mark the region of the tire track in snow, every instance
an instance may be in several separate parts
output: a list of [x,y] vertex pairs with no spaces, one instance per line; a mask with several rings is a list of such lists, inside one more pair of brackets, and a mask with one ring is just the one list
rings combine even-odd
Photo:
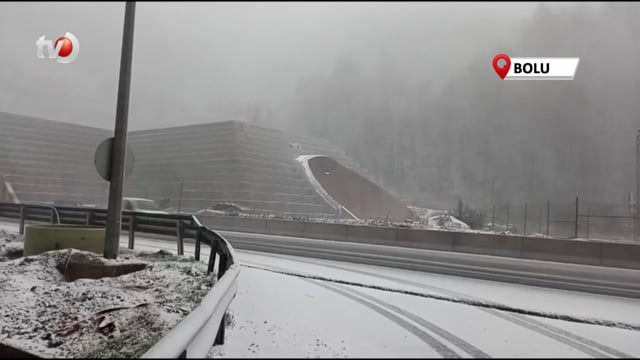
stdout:
[[[348,297],[361,304],[373,309],[373,307],[386,309],[408,318],[460,348],[475,358],[490,358],[489,355],[463,339],[413,313],[400,308],[387,302],[377,299],[374,297],[356,290],[347,288],[344,286],[338,286],[323,284],[317,280],[307,279],[302,279],[312,284],[326,288],[335,292],[340,291],[340,294]],[[393,314],[393,319],[381,313],[384,316],[404,327],[415,335],[421,337],[412,330],[416,327]],[[437,346],[443,346],[453,352],[450,348],[434,339],[439,345]],[[404,324],[410,325],[410,328],[397,322],[397,318]],[[430,343],[428,344],[440,353],[441,352]],[[252,262],[254,264],[262,266],[268,266],[263,264]],[[352,296],[345,295],[344,292],[351,293]],[[430,337],[431,336],[421,331],[422,337],[425,334]],[[271,267],[277,269],[286,270],[278,267]],[[440,354],[446,357],[451,355]],[[457,354],[453,356],[459,357]],[[380,312],[374,309],[374,311]]]
[[[362,284],[355,282],[328,278],[320,276],[308,275],[291,272],[288,270],[276,270],[273,266],[267,265],[256,266],[246,265],[241,265],[246,267],[273,272],[296,277],[325,281],[339,284],[343,284],[399,293],[433,299],[459,303],[494,310],[503,310],[507,312],[513,312],[520,314],[536,316],[559,320],[563,320],[585,324],[598,325],[617,328],[636,330],[640,330],[640,326],[624,324],[609,321],[575,317],[566,315],[551,314],[535,311],[519,309],[499,304],[484,303],[461,299],[449,298],[438,295],[420,293],[413,291],[388,288],[382,286]],[[592,349],[568,339],[564,339],[559,335],[546,331],[544,335],[552,334],[555,340],[561,339],[562,342],[581,351],[585,349],[594,356],[599,357],[607,357],[605,354],[597,353]],[[572,336],[582,339],[599,346],[607,348],[611,351],[625,355],[620,357],[633,357],[590,340],[579,337],[578,335],[572,334]],[[537,328],[539,333],[545,330]]]
[[491,358],[488,354],[479,349],[461,338],[415,314],[400,308],[396,306],[354,289],[348,289],[344,286],[340,286],[344,290],[364,298],[370,301],[406,317],[417,323],[462,349],[474,358]]
[[[595,341],[570,332],[561,328],[535,320],[520,314],[512,314],[501,312],[495,309],[479,308],[480,310],[536,332],[540,334],[554,339],[597,358],[608,357],[614,356],[620,358],[634,358],[634,356],[627,354]],[[453,296],[464,297],[480,301],[486,301],[488,300],[450,290],[409,280],[362,270],[351,269],[344,266],[323,264],[321,261],[291,259],[285,256],[279,256],[275,255],[275,257],[291,261],[297,261],[351,272],[385,279],[429,290],[436,291]],[[590,346],[601,351],[601,352],[593,350],[587,346]]]
[[444,358],[459,358],[461,357],[450,348],[440,341],[411,323],[377,305],[362,299],[342,289],[324,284],[317,281],[313,281],[308,279],[304,279],[305,281],[348,298],[372,310],[407,330],[420,339],[428,345]]

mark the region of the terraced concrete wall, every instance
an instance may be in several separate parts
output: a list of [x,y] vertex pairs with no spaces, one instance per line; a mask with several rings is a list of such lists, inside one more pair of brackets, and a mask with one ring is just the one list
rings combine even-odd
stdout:
[[[183,211],[194,211],[208,207],[220,202],[232,202],[252,209],[288,215],[335,216],[335,211],[315,192],[295,158],[301,152],[312,152],[334,157],[351,168],[358,169],[357,165],[340,150],[323,140],[288,135],[283,132],[233,121],[223,122],[130,132],[128,138],[135,155],[135,170],[125,181],[125,196],[145,197],[158,200],[170,197],[170,206],[177,208],[183,183],[181,206]],[[11,183],[20,200],[24,202],[52,202],[58,200],[74,200],[106,207],[108,184],[98,176],[93,163],[94,152],[99,142],[113,135],[111,131],[11,114],[0,113],[0,174]]]
[[110,135],[108,131],[94,128],[5,113],[0,113],[0,174],[13,188],[20,201],[25,202],[51,202],[64,199],[100,205],[105,201],[107,185],[98,175],[93,164],[93,155],[98,143]]
[[[330,144],[321,140],[291,136],[280,131],[231,121],[225,122],[132,132],[129,138],[136,155],[136,171],[127,184],[127,195],[156,198],[171,198],[170,205],[177,208],[179,202],[183,210],[199,210],[220,202],[232,202],[251,209],[283,214],[333,217],[336,213],[314,190],[295,159],[299,151],[313,151],[335,156],[356,167],[355,163]],[[181,202],[180,197],[181,182],[183,187]]]

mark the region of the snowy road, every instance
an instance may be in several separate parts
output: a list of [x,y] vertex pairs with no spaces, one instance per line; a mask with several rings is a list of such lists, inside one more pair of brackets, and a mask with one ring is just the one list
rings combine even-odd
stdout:
[[636,270],[516,258],[482,255],[468,253],[432,250],[369,244],[362,242],[358,243],[250,233],[243,233],[227,231],[219,231],[237,249],[341,261],[351,263],[373,265],[469,278],[506,282],[518,284],[539,286],[604,294],[640,298],[640,271]]
[[[511,284],[375,266],[246,251],[237,251],[241,268],[238,295],[231,304],[232,323],[226,332],[226,344],[212,349],[212,356],[221,357],[556,357],[640,357],[640,331],[620,327],[640,325],[640,300]],[[175,250],[175,242],[137,237],[136,248]],[[185,244],[185,255],[193,255],[193,245]],[[500,305],[511,311],[495,310],[486,304]],[[592,325],[593,319],[609,322],[605,325]],[[540,316],[524,315],[534,312]],[[126,236],[121,243],[126,246]]]
[[[612,357],[639,356],[638,331],[527,316],[451,302],[373,289],[366,286],[350,286],[280,274],[244,266],[241,273],[238,296],[231,305],[236,324],[227,332],[227,343],[215,350],[215,354],[229,357],[280,356],[313,357],[440,357]],[[633,300],[502,284],[366,266],[302,259],[287,259],[264,254],[239,252],[241,264],[269,269],[288,269],[301,274],[316,274],[324,277],[350,281],[364,285],[378,285],[396,290],[411,290],[422,293],[467,298],[483,297],[541,310],[557,309],[556,304],[563,302],[565,311],[576,316],[600,316],[604,319],[639,322],[640,302]]]

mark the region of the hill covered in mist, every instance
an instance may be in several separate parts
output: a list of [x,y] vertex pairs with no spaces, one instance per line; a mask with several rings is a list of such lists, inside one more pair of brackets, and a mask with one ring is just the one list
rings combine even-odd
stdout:
[[[635,185],[635,134],[640,125],[640,73],[635,64],[640,57],[640,48],[636,44],[640,34],[640,5],[632,3],[598,5],[577,5],[564,7],[538,6],[530,20],[510,30],[512,39],[502,42],[486,40],[487,46],[473,57],[470,66],[461,68],[443,88],[427,81],[415,83],[407,72],[382,64],[374,71],[364,72],[358,63],[347,58],[337,62],[332,74],[307,79],[299,84],[292,106],[292,115],[301,130],[310,134],[329,138],[345,146],[350,154],[372,171],[385,186],[409,197],[419,197],[452,204],[458,196],[476,206],[488,206],[492,203],[557,200],[569,200],[578,196],[593,201],[622,203]],[[574,81],[500,81],[491,68],[491,60],[498,51],[514,56],[581,57]],[[438,51],[438,56],[447,56],[446,51]]]

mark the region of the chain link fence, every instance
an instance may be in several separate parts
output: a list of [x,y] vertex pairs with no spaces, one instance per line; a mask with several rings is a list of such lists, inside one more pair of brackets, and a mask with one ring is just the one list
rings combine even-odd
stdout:
[[575,202],[556,202],[515,204],[495,204],[488,211],[488,230],[533,236],[547,236],[555,238],[568,239],[577,238],[591,240],[629,241],[640,241],[640,230],[639,217],[630,215],[628,205],[624,204],[607,204],[585,201],[576,198]]

